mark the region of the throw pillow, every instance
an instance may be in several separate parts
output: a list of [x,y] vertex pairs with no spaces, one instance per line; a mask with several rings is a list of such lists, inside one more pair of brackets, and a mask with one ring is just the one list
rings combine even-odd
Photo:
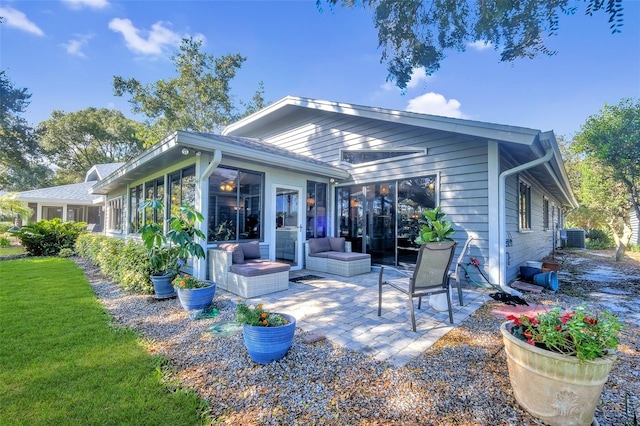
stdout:
[[245,259],[243,251],[239,244],[235,243],[226,243],[219,246],[219,247],[227,252],[231,252],[232,256],[232,264],[241,264],[245,263]]
[[261,255],[260,254],[260,249],[258,240],[246,243],[240,243],[244,255],[244,259],[260,259]]
[[341,237],[329,237],[328,236],[330,245],[331,251],[342,252],[346,251],[345,250],[345,238]]
[[309,254],[316,254],[322,252],[331,251],[331,245],[330,247],[329,239],[325,237],[326,238],[313,238],[308,240],[309,248]]

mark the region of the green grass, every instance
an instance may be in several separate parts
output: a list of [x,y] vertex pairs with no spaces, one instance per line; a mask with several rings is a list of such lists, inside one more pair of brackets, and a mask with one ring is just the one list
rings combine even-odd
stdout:
[[110,317],[96,299],[82,271],[71,260],[59,258],[30,258],[26,259],[0,261],[0,425],[50,425],[71,424],[94,425],[192,425],[205,424],[206,404],[192,392],[179,390],[163,381],[162,359],[148,355],[134,331],[112,326]]
[[0,247],[0,257],[11,255],[14,255],[21,254],[25,253],[24,249],[20,245],[19,247],[13,246],[9,246],[11,247]]

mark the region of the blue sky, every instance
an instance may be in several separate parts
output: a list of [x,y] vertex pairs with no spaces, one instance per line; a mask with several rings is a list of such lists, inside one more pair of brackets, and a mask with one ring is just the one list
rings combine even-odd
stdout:
[[117,108],[133,119],[127,97],[113,96],[113,75],[137,79],[144,84],[175,76],[170,57],[184,36],[202,37],[206,52],[217,56],[238,52],[247,58],[233,83],[232,92],[238,100],[250,100],[260,81],[264,82],[266,101],[273,102],[288,95],[441,115],[553,131],[570,139],[589,116],[598,113],[605,104],[615,104],[625,97],[640,98],[640,0],[624,0],[625,23],[620,34],[611,35],[604,12],[591,17],[584,16],[584,4],[580,1],[578,15],[561,17],[559,35],[549,38],[548,46],[558,51],[558,55],[506,63],[499,63],[499,53],[491,48],[469,47],[465,53],[450,52],[438,72],[426,78],[418,70],[405,94],[386,81],[386,66],[380,63],[380,52],[371,13],[362,9],[326,8],[319,12],[314,1],[168,1],[66,0],[62,1],[0,0],[0,16],[5,16],[5,23],[0,25],[0,69],[7,72],[14,86],[27,88],[33,96],[26,117],[32,126],[50,117],[52,110],[71,112],[90,107]]

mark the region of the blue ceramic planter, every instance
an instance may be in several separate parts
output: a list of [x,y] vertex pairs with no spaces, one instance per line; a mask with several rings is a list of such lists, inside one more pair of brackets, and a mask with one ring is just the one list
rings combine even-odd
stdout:
[[155,293],[157,299],[163,299],[175,297],[176,294],[173,287],[172,282],[174,276],[166,274],[167,275],[151,275],[150,278],[153,284]]
[[290,322],[286,325],[277,327],[266,327],[246,325],[243,326],[243,332],[245,345],[252,360],[257,363],[264,364],[279,360],[285,356],[291,346],[294,335],[296,324],[296,320],[293,316],[286,314],[280,314]]
[[212,281],[202,280],[212,285],[202,288],[189,289],[179,288],[176,290],[181,304],[185,310],[189,311],[192,310],[203,309],[211,305],[216,292],[216,283]]

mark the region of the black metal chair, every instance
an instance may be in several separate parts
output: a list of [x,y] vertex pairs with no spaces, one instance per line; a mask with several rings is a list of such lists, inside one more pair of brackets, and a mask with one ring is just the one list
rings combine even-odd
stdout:
[[379,275],[379,285],[378,316],[381,316],[383,286],[387,285],[408,295],[412,322],[412,331],[416,331],[415,315],[413,299],[418,298],[418,309],[421,308],[422,297],[438,294],[446,294],[450,324],[453,323],[452,303],[450,298],[449,271],[457,243],[452,241],[423,244],[419,250],[415,269],[412,276],[403,278],[383,280],[384,267],[381,267]]

